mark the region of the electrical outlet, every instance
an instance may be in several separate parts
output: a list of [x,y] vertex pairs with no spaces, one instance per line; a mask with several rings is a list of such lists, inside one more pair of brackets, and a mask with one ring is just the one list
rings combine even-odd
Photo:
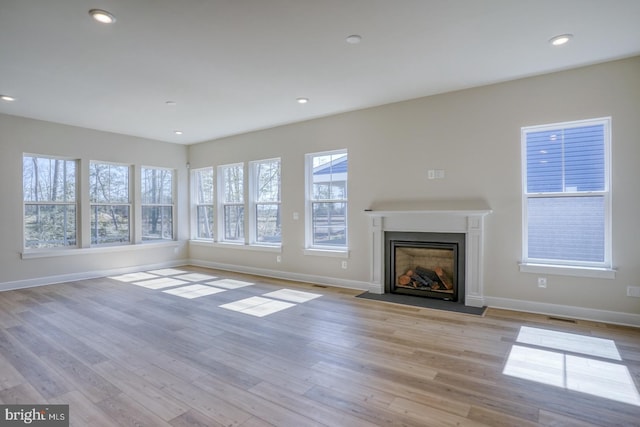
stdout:
[[276,257],[276,261],[277,263],[281,263],[282,262],[282,258],[281,255],[277,255]]
[[543,277],[538,277],[538,281],[537,281],[539,289],[540,288],[546,288],[547,286],[547,278]]
[[347,269],[347,261],[342,261],[341,263],[341,267],[344,269]]
[[427,171],[427,178],[431,180],[436,178],[436,171],[432,169]]
[[627,296],[634,297],[640,297],[640,286],[628,286],[627,289]]

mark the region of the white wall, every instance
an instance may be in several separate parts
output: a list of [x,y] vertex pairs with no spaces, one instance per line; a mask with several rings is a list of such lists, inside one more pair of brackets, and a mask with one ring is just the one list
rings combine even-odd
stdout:
[[[0,192],[2,204],[0,251],[0,290],[81,278],[122,271],[136,270],[143,266],[174,265],[187,258],[188,218],[188,182],[186,165],[187,148],[183,146],[51,123],[0,114]],[[27,259],[22,259],[23,244],[22,223],[22,159],[23,153],[69,157],[81,160],[81,167],[88,168],[89,161],[94,160],[138,165],[174,168],[177,172],[177,224],[179,242],[169,246],[152,244],[122,246],[117,248],[61,251],[75,256],[61,256]]]
[[[485,295],[490,305],[613,321],[640,324],[640,299],[626,296],[626,285],[640,285],[640,228],[636,220],[640,211],[640,168],[636,165],[640,160],[640,57],[393,104],[246,134],[190,146],[189,158],[193,168],[277,157],[282,157],[282,187],[283,235],[282,263],[278,264],[274,253],[191,245],[189,255],[194,262],[268,274],[366,288],[369,277],[370,252],[368,223],[363,211],[373,202],[396,200],[426,201],[432,199],[485,199],[494,211],[486,220],[485,263]],[[615,279],[597,279],[547,275],[548,289],[540,289],[536,286],[538,274],[520,273],[518,265],[521,255],[521,179],[520,128],[525,126],[601,117],[612,116],[613,258],[617,274]],[[347,271],[340,267],[341,259],[304,255],[304,155],[309,152],[347,148],[349,153],[349,229],[350,252]],[[427,180],[427,169],[445,169],[445,180]],[[292,220],[293,211],[301,214],[300,220]]]

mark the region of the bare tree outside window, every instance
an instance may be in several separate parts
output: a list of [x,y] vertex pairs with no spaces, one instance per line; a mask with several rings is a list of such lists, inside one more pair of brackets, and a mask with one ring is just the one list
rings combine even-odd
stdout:
[[26,249],[69,247],[77,245],[77,226],[76,213],[77,209],[76,194],[76,177],[77,161],[25,155],[23,159],[23,189],[24,211],[24,244]]
[[267,160],[252,162],[252,174],[253,202],[255,215],[254,224],[255,242],[262,244],[281,244],[281,215],[280,211],[281,183],[281,164],[280,159]]
[[130,243],[129,166],[104,163],[91,162],[89,177],[89,193],[91,205],[91,245],[125,243]]
[[195,210],[196,232],[195,238],[198,239],[214,240],[214,178],[213,167],[194,170],[192,175],[193,181],[193,196],[195,200]]
[[141,173],[142,233],[142,241],[168,240],[173,240],[173,170],[158,168],[142,168]]
[[223,241],[244,242],[244,171],[243,164],[219,166],[222,194],[223,239]]

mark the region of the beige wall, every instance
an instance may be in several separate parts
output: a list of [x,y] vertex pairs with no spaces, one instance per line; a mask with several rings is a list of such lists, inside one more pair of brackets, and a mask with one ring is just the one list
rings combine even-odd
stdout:
[[[226,266],[240,270],[333,283],[344,286],[365,287],[370,279],[370,256],[368,218],[362,212],[376,201],[484,198],[494,211],[486,220],[484,292],[489,304],[582,316],[606,319],[609,312],[633,316],[629,322],[640,324],[640,299],[626,297],[627,285],[640,286],[639,227],[636,221],[640,207],[640,169],[636,166],[640,159],[640,57],[573,70],[393,104],[207,142],[187,147],[0,114],[0,192],[3,208],[0,248],[0,289],[145,266],[174,264],[189,259],[197,263]],[[537,274],[521,273],[517,265],[521,255],[521,198],[520,127],[525,126],[598,117],[612,116],[613,258],[617,274],[615,279],[595,279],[548,275],[548,289],[536,287]],[[74,257],[22,259],[22,216],[21,159],[24,152],[75,157],[83,161],[98,160],[175,168],[178,173],[178,246],[165,247],[123,248],[113,252],[98,253],[86,252]],[[270,158],[282,157],[283,263],[276,263],[276,253],[191,245],[187,251],[185,244],[189,236],[187,160],[193,168]],[[350,251],[347,270],[341,268],[341,258],[304,255],[304,154],[343,148],[349,150],[349,231]],[[427,169],[445,169],[445,180],[427,180]],[[293,212],[300,212],[300,220],[293,220]]]
[[[519,301],[529,301],[550,312],[553,305],[580,307],[582,315],[591,309],[640,315],[640,299],[626,297],[626,285],[640,285],[639,241],[640,231],[636,219],[640,210],[640,168],[636,167],[640,159],[640,57],[446,94],[422,98],[227,138],[190,146],[189,158],[193,168],[277,157],[282,157],[282,177],[283,243],[281,264],[276,263],[275,254],[269,253],[191,246],[190,259],[264,271],[285,276],[295,274],[331,281],[361,284],[369,281],[369,235],[367,218],[362,212],[373,202],[392,200],[413,200],[483,198],[494,211],[486,220],[484,293],[491,304],[517,307]],[[612,116],[613,258],[617,274],[614,280],[545,275],[548,279],[548,289],[537,288],[537,274],[520,273],[518,265],[521,255],[521,177],[520,128],[525,126],[601,117]],[[350,252],[347,270],[342,269],[337,258],[304,255],[304,153],[347,148],[349,153],[349,229]],[[445,169],[445,180],[427,180],[427,169]],[[292,220],[293,211],[302,214],[299,221]]]
[[[173,264],[188,256],[185,241],[188,237],[188,182],[186,164],[187,148],[182,146],[35,120],[0,115],[0,191],[3,209],[1,224],[0,255],[0,289],[12,288],[137,268],[141,266],[166,265]],[[94,160],[123,163],[127,164],[173,168],[177,171],[178,206],[177,213],[178,236],[182,242],[171,246],[143,245],[120,247],[113,251],[97,251],[78,250],[75,256],[60,256],[29,259],[22,259],[23,242],[22,227],[22,159],[23,153],[68,157],[81,160],[81,168],[88,170],[89,161]]]

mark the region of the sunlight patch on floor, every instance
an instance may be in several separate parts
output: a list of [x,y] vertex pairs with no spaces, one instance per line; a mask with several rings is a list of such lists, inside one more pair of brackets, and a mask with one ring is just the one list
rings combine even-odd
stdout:
[[575,334],[522,326],[516,342],[559,350],[566,351],[615,360],[622,360],[614,341],[613,340]]
[[230,279],[222,279],[205,283],[208,285],[215,286],[220,288],[229,289],[236,289],[248,286],[254,285],[254,283],[236,280]]
[[322,296],[323,295],[318,294],[300,291],[288,289],[283,289],[271,292],[263,295],[264,296],[292,302],[297,303],[303,303]]
[[217,279],[217,278],[218,277],[209,275],[198,273],[191,273],[187,274],[181,275],[174,277],[181,280],[185,280],[193,282]]
[[147,272],[153,274],[154,274],[162,276],[169,276],[188,273],[188,271],[184,270],[177,269],[171,268],[164,268],[166,269],[151,270]]
[[[256,283],[232,279],[220,279],[216,276],[171,268],[164,268],[145,272],[129,273],[109,278],[153,290],[162,290],[163,293],[187,299],[193,299],[254,285]],[[319,294],[289,289],[281,289],[265,294],[261,297],[256,296],[221,305],[218,307],[258,317],[263,317],[314,299],[323,296]]]
[[131,283],[130,282],[145,280],[149,279],[158,278],[158,275],[151,274],[144,272],[138,272],[134,273],[130,273],[117,276],[108,277],[119,281]]
[[135,282],[132,284],[143,287],[150,289],[161,289],[176,286],[187,284],[188,282],[169,277],[161,277],[159,278]]
[[621,363],[622,359],[613,341],[587,336],[528,327],[523,326],[518,336],[517,344],[513,345],[503,370],[503,374],[544,384],[555,386],[633,405],[640,406],[640,396],[627,366]]
[[170,294],[184,298],[191,299],[201,297],[206,295],[210,295],[226,291],[222,289],[209,286],[197,284],[186,286],[166,290],[162,291],[165,293]]
[[219,307],[259,317],[263,317],[291,307],[295,306],[296,304],[259,297],[252,297],[222,305]]

